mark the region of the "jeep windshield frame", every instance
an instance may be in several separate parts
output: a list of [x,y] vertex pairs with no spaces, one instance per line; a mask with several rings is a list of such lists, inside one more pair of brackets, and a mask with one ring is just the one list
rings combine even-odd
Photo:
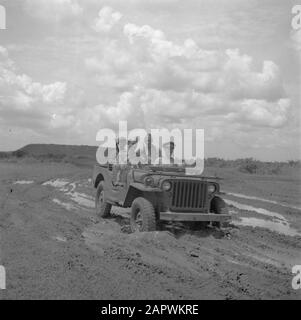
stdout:
[[172,165],[168,166],[162,166],[144,165],[139,168],[132,168],[135,170],[139,170],[144,172],[147,174],[153,174],[170,177],[171,176],[179,177],[194,178],[206,180],[223,180],[222,178],[214,176],[193,175],[186,175],[185,172],[185,166],[176,166]]

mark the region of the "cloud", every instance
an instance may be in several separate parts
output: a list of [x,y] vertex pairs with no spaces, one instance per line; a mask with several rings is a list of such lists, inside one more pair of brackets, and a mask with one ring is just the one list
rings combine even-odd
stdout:
[[33,16],[37,18],[41,19],[45,21],[50,21],[57,22],[65,18],[76,17],[80,16],[83,12],[83,8],[79,4],[77,0],[50,0],[52,1],[46,0],[25,0],[25,8],[28,13]]
[[116,32],[103,42],[99,54],[84,59],[89,81],[101,94],[100,103],[82,109],[76,116],[76,124],[72,126],[83,135],[88,134],[84,129],[89,122],[89,132],[96,131],[101,127],[116,128],[119,120],[127,120],[129,128],[141,127],[152,128],[164,127],[197,128],[205,128],[207,141],[228,141],[242,147],[251,136],[256,146],[264,143],[264,139],[258,139],[257,134],[260,129],[264,136],[268,130],[278,130],[286,126],[289,118],[291,103],[284,90],[279,68],[273,61],[265,60],[260,67],[250,55],[242,54],[239,49],[215,50],[204,50],[194,40],[189,38],[176,42],[169,39],[163,31],[147,25],[141,26],[127,22],[123,28],[123,35]]
[[121,13],[117,11],[113,11],[112,7],[106,6],[99,11],[97,20],[96,18],[92,27],[96,32],[107,32],[111,30],[119,21],[122,17]]
[[145,126],[144,117],[145,115],[139,104],[140,102],[139,95],[134,92],[123,92],[120,96],[116,106],[100,105],[95,106],[92,110],[94,115],[98,115],[99,119],[97,119],[97,124],[103,124],[107,125],[112,124],[117,124],[116,119],[121,120],[127,120],[130,127]]
[[278,90],[281,85],[278,67],[271,61],[264,61],[262,71],[257,73],[252,70],[252,58],[247,55],[242,55],[238,49],[229,49],[224,52],[215,50],[204,50],[198,47],[196,43],[191,39],[186,39],[182,45],[179,45],[167,40],[163,32],[159,30],[155,30],[148,26],[139,27],[132,24],[127,24],[124,28],[124,32],[132,45],[136,47],[137,59],[139,54],[149,59],[152,63],[151,69],[159,72],[153,76],[162,79],[164,73],[168,78],[164,81],[171,84],[178,81],[182,84],[185,82],[187,87],[199,90],[208,90],[213,91],[216,89],[220,90],[227,88],[227,84],[233,85],[243,96],[250,88],[255,90],[254,95],[258,94],[261,89],[265,93],[272,88]]
[[168,39],[163,31],[144,25],[126,24],[123,29],[124,34],[129,41],[128,46],[117,47],[122,41],[113,40],[103,51],[102,58],[95,57],[86,59],[86,67],[94,74],[94,78],[101,87],[117,87],[126,91],[126,96],[122,92],[120,98],[123,102],[125,97],[131,97],[133,105],[130,113],[128,104],[118,101],[116,107],[101,108],[97,110],[111,123],[116,122],[120,117],[132,119],[137,117],[137,122],[148,123],[149,126],[162,126],[172,123],[189,127],[192,119],[207,118],[213,116],[222,118],[225,126],[237,121],[246,124],[250,127],[280,128],[286,125],[290,108],[290,100],[285,93],[279,68],[274,62],[268,60],[263,61],[261,69],[255,68],[252,56],[241,54],[239,49],[215,50],[205,50],[199,47],[196,42],[189,38],[180,43],[176,43]]
[[18,73],[15,63],[10,59],[7,49],[0,46],[0,120],[17,125],[36,126],[40,127],[44,125],[48,125],[47,119],[50,119],[50,114],[54,112],[61,107],[66,95],[66,83],[62,82],[56,82],[49,84],[43,84],[34,80],[27,75]]
[[227,117],[233,121],[250,125],[266,127],[277,128],[281,127],[287,123],[288,117],[288,113],[290,106],[290,99],[279,99],[276,103],[272,103],[265,100],[245,99],[235,106],[236,112],[229,113]]
[[124,27],[124,31],[125,35],[129,38],[130,42],[133,43],[135,38],[140,37],[147,38],[145,39],[150,39],[153,43],[157,43],[160,41],[165,41],[165,37],[162,31],[158,30],[156,30],[147,25],[140,27],[134,24],[126,24]]
[[91,76],[94,82],[100,87],[105,88],[108,90],[116,90],[120,92],[130,90],[135,84],[140,82],[141,78],[139,70],[139,66],[129,50],[120,46],[116,41],[111,41],[104,43],[102,53],[100,56],[94,56],[85,59],[85,64],[90,80]]

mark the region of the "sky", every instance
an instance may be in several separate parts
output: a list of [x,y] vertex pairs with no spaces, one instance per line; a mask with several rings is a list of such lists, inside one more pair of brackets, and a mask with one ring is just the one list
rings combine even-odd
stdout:
[[6,9],[6,30],[0,30],[0,150],[14,150],[30,143],[86,144],[97,145],[96,134],[101,128],[116,128],[119,120],[127,120],[129,128],[199,128],[205,130],[205,157],[219,157],[229,159],[251,157],[261,160],[276,161],[300,159],[300,93],[301,31],[293,30],[292,25],[294,1],[272,0],[110,0],[0,0],[0,4]]

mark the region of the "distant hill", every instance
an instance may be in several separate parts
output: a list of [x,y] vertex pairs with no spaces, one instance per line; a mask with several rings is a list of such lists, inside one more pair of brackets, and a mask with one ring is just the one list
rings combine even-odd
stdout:
[[61,156],[63,155],[67,157],[82,157],[82,156],[90,158],[95,158],[96,151],[97,147],[84,145],[68,145],[48,144],[30,144],[14,152],[17,153],[24,153],[25,155],[32,156],[50,155],[57,156]]
[[69,145],[47,144],[29,144],[15,151],[11,152],[0,152],[0,158],[4,159],[17,158],[21,159],[24,158],[32,158],[43,161],[53,161],[60,162],[62,161],[72,163],[76,165],[83,166],[90,166],[94,164],[96,160],[96,152],[97,148],[96,146],[76,145]]

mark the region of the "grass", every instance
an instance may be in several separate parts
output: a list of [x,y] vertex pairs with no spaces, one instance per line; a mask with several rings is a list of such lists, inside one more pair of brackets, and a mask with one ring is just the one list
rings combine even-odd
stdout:
[[272,175],[277,175],[284,174],[288,173],[292,171],[299,171],[301,168],[301,161],[295,161],[293,160],[285,162],[265,162],[250,158],[231,160],[226,160],[218,158],[209,158],[205,160],[205,167],[225,168],[234,169],[240,172],[249,174]]

